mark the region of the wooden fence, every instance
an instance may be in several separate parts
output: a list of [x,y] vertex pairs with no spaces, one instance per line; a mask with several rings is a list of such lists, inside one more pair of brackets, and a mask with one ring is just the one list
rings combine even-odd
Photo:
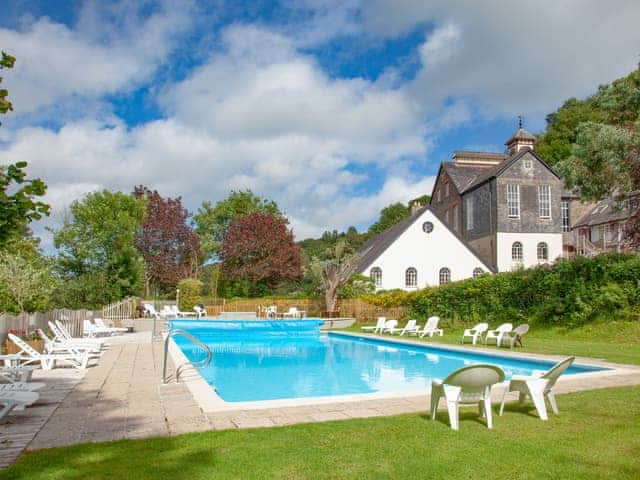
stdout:
[[[206,301],[205,306],[209,315],[215,316],[222,312],[255,312],[260,316],[266,306],[276,305],[278,312],[285,312],[291,307],[306,311],[308,316],[320,316],[325,308],[324,301],[320,299],[279,299],[257,298],[226,301],[215,306]],[[360,299],[346,299],[338,301],[339,317],[355,317],[357,322],[372,322],[379,316],[398,319],[404,318],[407,312],[406,307],[390,308],[385,308],[372,305]]]
[[48,329],[48,322],[58,320],[62,322],[74,337],[82,337],[83,333],[83,320],[93,318],[94,311],[88,310],[55,309],[48,312],[39,312],[28,314],[23,314],[16,316],[5,314],[0,314],[0,345],[4,345],[9,330],[13,330],[31,332],[37,328]]

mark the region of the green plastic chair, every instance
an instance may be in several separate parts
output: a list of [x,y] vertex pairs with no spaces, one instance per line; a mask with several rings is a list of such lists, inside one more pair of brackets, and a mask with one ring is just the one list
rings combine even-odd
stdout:
[[478,404],[480,416],[486,416],[487,428],[492,428],[491,393],[492,386],[503,381],[505,377],[504,371],[495,365],[479,364],[464,367],[455,371],[442,381],[436,380],[432,381],[431,398],[431,419],[435,420],[438,404],[441,397],[446,399],[451,428],[455,430],[459,430],[459,404]]

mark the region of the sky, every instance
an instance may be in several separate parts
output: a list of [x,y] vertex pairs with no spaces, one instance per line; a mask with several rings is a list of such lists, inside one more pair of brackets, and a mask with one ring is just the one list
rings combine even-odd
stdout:
[[545,128],[545,117],[570,97],[586,97],[598,87],[637,69],[640,50],[640,1],[561,0],[522,1],[390,0],[208,1],[96,1],[0,0],[0,49],[18,58],[14,69],[1,72],[15,112],[4,116],[0,130],[0,164],[27,160],[29,177],[41,177],[48,185],[46,201],[54,207],[50,218],[31,225],[46,251],[51,249],[51,239],[44,227],[57,228],[72,201],[100,188],[130,192],[141,183],[169,197],[181,196],[186,207],[194,213],[204,201],[217,202],[234,190],[251,189],[255,194],[275,200],[288,217],[297,239],[320,236],[325,230],[366,229],[385,206],[430,193],[441,161],[449,159],[453,150],[504,151],[504,141],[517,129],[517,115],[524,115],[526,128],[536,134]]

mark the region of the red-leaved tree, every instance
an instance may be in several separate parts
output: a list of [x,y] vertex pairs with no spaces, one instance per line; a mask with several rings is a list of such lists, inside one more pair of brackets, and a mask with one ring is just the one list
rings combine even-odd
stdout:
[[272,287],[284,281],[291,280],[297,280],[301,278],[301,247],[294,242],[293,233],[288,229],[286,220],[276,218],[268,214],[256,213],[235,218],[230,224],[220,248],[220,254],[222,261],[222,272],[226,278],[233,281],[242,280],[257,283],[262,283]]
[[147,200],[147,215],[135,240],[135,245],[143,257],[146,265],[145,272],[145,293],[148,297],[152,290],[167,292],[174,289],[178,283],[182,279],[196,276],[198,266],[202,258],[199,239],[187,221],[191,215],[182,205],[181,197],[173,198],[163,198],[156,190],[152,191],[145,186],[137,186],[134,190],[134,196],[139,197],[144,196]]

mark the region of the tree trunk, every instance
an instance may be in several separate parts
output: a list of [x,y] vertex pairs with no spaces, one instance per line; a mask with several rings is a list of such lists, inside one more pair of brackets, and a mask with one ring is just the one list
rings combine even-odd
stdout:
[[337,285],[331,285],[326,287],[325,294],[325,301],[326,311],[330,312],[334,311],[337,301]]

